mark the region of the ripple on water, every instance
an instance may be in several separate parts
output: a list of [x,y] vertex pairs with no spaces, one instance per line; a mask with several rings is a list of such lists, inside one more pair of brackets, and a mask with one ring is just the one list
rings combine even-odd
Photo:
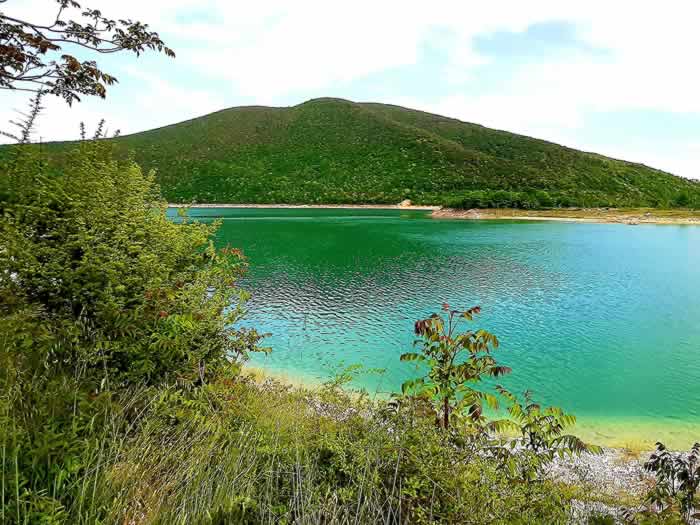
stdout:
[[386,368],[386,374],[361,377],[357,383],[371,390],[396,389],[413,371],[397,357],[411,346],[413,321],[437,310],[443,301],[464,308],[478,303],[484,310],[477,324],[498,334],[502,344],[500,359],[515,369],[503,382],[516,391],[532,388],[543,401],[558,404],[578,414],[581,431],[606,442],[666,438],[680,446],[700,437],[700,266],[700,228],[677,226],[640,226],[633,229],[622,225],[527,222],[434,221],[421,214],[380,211],[336,210],[215,210],[227,218],[218,234],[219,242],[243,248],[252,263],[244,284],[253,294],[247,322],[273,334],[267,343],[273,347],[272,356],[253,360],[271,368],[321,378],[340,363]]

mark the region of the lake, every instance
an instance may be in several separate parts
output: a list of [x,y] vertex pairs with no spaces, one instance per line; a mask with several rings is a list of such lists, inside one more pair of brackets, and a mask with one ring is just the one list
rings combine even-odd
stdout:
[[402,381],[416,374],[413,366],[399,362],[399,354],[412,348],[414,321],[439,311],[443,301],[459,309],[480,304],[482,312],[474,325],[494,332],[501,341],[498,360],[514,369],[501,383],[518,393],[529,388],[542,402],[555,404],[578,415],[578,434],[603,445],[648,446],[660,438],[672,446],[687,446],[700,437],[700,227],[542,222],[433,220],[424,212],[393,210],[293,209],[197,209],[190,209],[190,215],[205,220],[224,219],[217,243],[241,248],[249,259],[251,269],[241,285],[253,294],[246,323],[271,334],[266,343],[274,349],[270,356],[253,356],[252,365],[265,367],[271,373],[309,381],[324,381],[342,366],[357,364],[386,371],[359,376],[355,384],[377,394],[399,389]]

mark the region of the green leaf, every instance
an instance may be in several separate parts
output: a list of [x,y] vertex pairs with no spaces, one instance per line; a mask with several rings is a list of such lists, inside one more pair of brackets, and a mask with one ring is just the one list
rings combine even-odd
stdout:
[[400,356],[400,361],[406,362],[419,361],[425,361],[425,357],[419,354],[415,353],[405,353]]

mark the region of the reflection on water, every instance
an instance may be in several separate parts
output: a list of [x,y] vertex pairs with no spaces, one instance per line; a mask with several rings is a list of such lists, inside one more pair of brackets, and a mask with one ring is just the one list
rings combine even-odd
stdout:
[[569,223],[440,221],[427,218],[423,213],[376,210],[323,210],[197,209],[190,214],[225,218],[217,242],[243,248],[252,266],[244,284],[253,294],[247,323],[274,334],[268,341],[274,354],[254,361],[270,370],[321,378],[340,362],[387,368],[383,375],[360,378],[358,382],[372,391],[394,390],[413,370],[397,358],[413,343],[412,322],[437,310],[443,301],[459,307],[483,306],[478,325],[496,333],[502,341],[501,360],[515,371],[502,382],[514,390],[534,389],[539,398],[574,411],[590,434],[610,442],[601,421],[618,436],[626,431],[653,432],[683,445],[693,432],[700,438],[700,322],[700,228],[677,226],[635,226]]

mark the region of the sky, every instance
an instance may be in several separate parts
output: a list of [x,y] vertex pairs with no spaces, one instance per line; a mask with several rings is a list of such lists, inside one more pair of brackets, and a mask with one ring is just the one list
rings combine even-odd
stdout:
[[[388,0],[322,1],[257,0],[250,2],[220,0],[81,0],[83,6],[100,8],[106,16],[146,21],[178,55],[174,60],[158,54],[97,56],[98,63],[120,81],[109,89],[107,100],[89,99],[69,107],[58,98],[48,99],[37,134],[44,141],[78,138],[81,120],[91,129],[104,117],[110,130],[132,133],[170,124],[229,107],[243,105],[292,106],[311,98],[328,96],[401,105],[540,138],[576,148],[643,163],[687,178],[700,178],[700,3],[696,0],[490,0],[485,2]],[[55,0],[9,0],[1,6],[6,15],[47,22],[55,13]],[[0,127],[26,106],[27,94],[0,92]]]

